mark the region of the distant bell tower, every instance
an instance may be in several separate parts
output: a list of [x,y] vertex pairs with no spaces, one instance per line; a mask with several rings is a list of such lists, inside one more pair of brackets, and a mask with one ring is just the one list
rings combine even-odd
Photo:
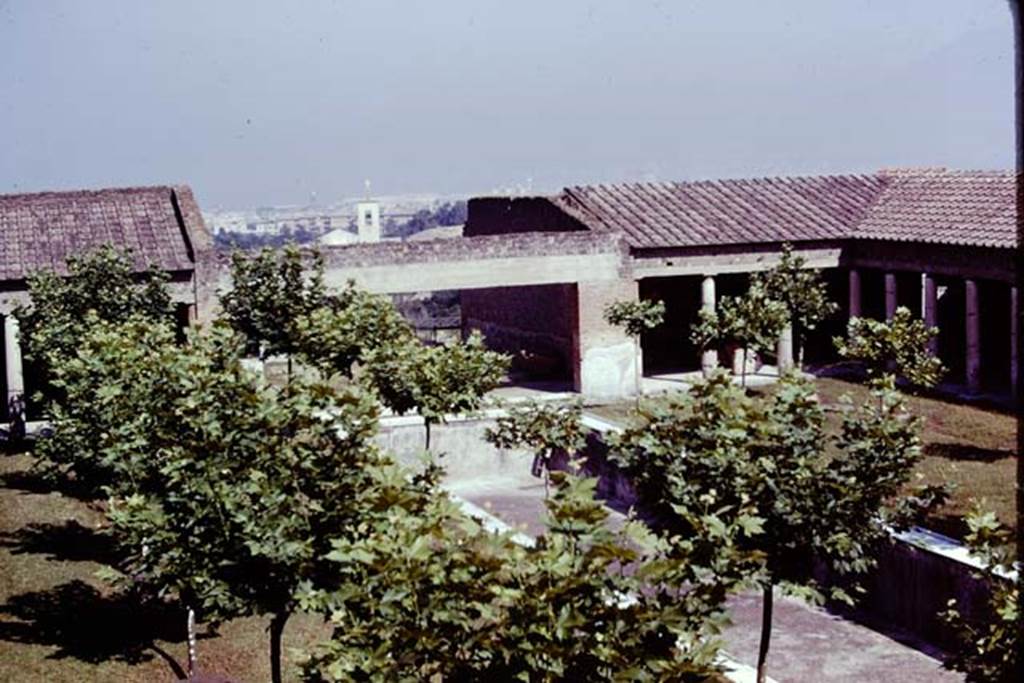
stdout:
[[365,180],[366,196],[365,200],[357,204],[357,223],[359,242],[379,242],[381,238],[380,213],[379,203],[370,199],[370,180]]

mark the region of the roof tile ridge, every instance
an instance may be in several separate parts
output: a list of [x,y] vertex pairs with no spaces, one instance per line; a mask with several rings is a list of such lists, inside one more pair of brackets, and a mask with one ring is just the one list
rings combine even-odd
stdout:
[[100,188],[86,188],[66,190],[47,190],[36,192],[29,192],[0,194],[0,201],[11,201],[31,198],[40,200],[52,198],[91,197],[97,197],[114,194],[135,194],[149,192],[170,192],[175,186],[171,184],[163,184],[159,185],[146,185]]

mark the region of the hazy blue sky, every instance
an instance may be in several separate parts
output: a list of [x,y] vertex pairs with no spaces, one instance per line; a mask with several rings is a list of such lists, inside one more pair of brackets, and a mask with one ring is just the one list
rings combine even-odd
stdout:
[[281,1],[0,0],[0,192],[174,182],[191,183],[204,209],[247,207],[358,195],[369,177],[376,193],[476,193],[528,183],[544,191],[585,182],[867,171],[890,166],[1012,167],[1012,36],[1007,0],[580,0],[323,0]]

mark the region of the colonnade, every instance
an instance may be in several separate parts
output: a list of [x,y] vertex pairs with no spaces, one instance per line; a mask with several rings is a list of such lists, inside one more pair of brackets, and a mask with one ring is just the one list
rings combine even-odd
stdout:
[[[981,390],[981,329],[978,282],[972,278],[964,278],[964,337],[965,341],[964,378],[968,391],[977,392]],[[1010,286],[1010,306],[1007,312],[1009,333],[1006,346],[1009,354],[1010,390],[1012,395],[1016,395],[1018,374],[1018,345],[1019,323],[1018,290],[1017,286]],[[935,275],[927,272],[921,274],[921,298],[922,318],[929,327],[938,327],[938,287]],[[849,301],[848,310],[850,318],[862,316],[862,293],[861,274],[858,269],[849,269]],[[894,315],[898,300],[896,272],[884,272],[885,318],[889,319]],[[938,354],[938,338],[932,338],[929,345],[931,353]]]

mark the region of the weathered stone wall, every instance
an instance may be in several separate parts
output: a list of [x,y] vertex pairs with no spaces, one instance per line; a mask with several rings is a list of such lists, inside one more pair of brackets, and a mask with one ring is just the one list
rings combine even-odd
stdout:
[[464,230],[465,236],[504,235],[527,232],[560,232],[585,231],[589,230],[584,224],[567,214],[547,197],[482,197],[470,199],[467,208],[467,220]]
[[[513,368],[537,376],[553,376],[568,379],[572,376],[574,321],[573,313],[576,303],[575,285],[569,284],[491,288],[464,291],[461,298],[462,324],[464,332],[475,329],[485,334],[489,348],[513,354]],[[540,356],[535,364],[517,354],[521,351]],[[544,365],[547,358],[555,359],[557,365],[549,368]]]
[[608,233],[576,232],[572,233],[533,232],[513,235],[470,236],[441,240],[385,242],[328,247],[321,248],[327,269],[417,263],[471,261],[485,259],[545,256],[554,254],[573,255],[599,254],[621,250],[619,237]]
[[581,283],[577,284],[577,334],[574,346],[574,389],[589,397],[602,398],[619,398],[631,395],[636,391],[636,358],[640,352],[633,340],[620,329],[609,324],[604,320],[604,309],[614,301],[639,299],[637,281],[630,279],[621,279],[617,281]]

